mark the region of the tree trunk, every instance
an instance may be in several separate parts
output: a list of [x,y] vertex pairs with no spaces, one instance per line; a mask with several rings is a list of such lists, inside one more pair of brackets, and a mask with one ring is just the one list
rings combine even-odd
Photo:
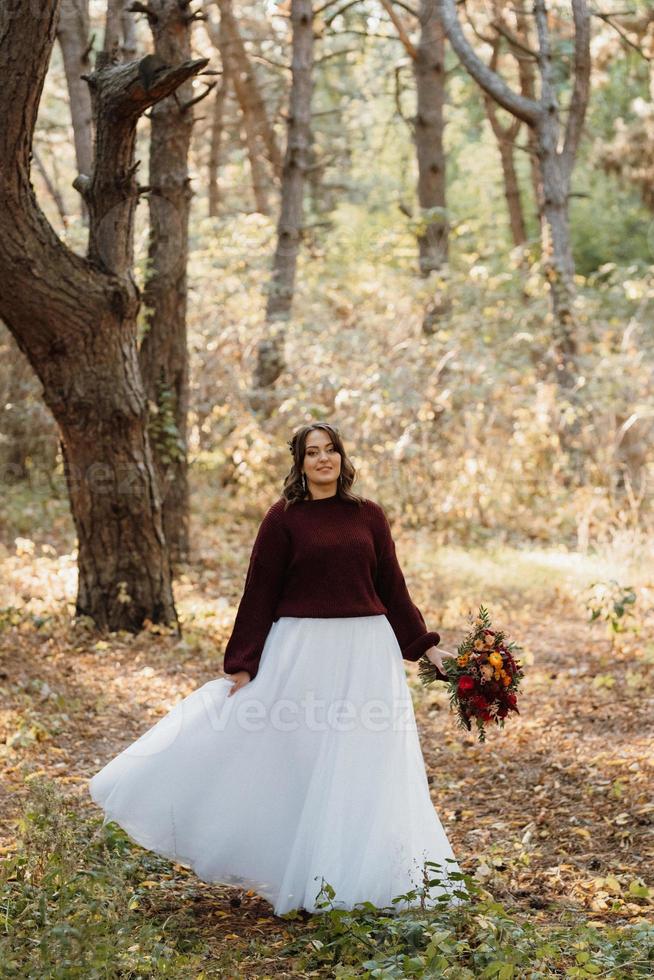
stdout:
[[224,121],[229,82],[228,67],[223,60],[221,81],[215,92],[211,123],[208,171],[208,209],[209,217],[217,217],[219,213],[221,194],[219,179],[219,175],[224,137]]
[[[523,245],[527,237],[518,180],[514,160],[514,142],[519,132],[521,123],[519,119],[513,119],[510,125],[502,126],[498,116],[496,104],[486,91],[482,90],[486,112],[498,145],[502,168],[505,196],[509,218],[511,235],[514,246]],[[494,42],[490,66],[495,72],[499,56],[500,42],[499,36]]]
[[575,295],[574,278],[574,263],[571,247],[568,214],[568,202],[573,160],[569,152],[560,152],[558,148],[560,131],[559,108],[556,87],[558,82],[551,56],[549,31],[544,0],[537,0],[534,4],[535,17],[539,40],[539,64],[541,79],[541,102],[544,110],[539,114],[536,127],[538,156],[542,181],[542,223],[543,261],[546,275],[550,285],[554,318],[553,357],[555,374],[559,383],[569,391],[574,385],[576,372],[575,358],[577,351],[574,324],[573,304]]
[[[529,154],[529,165],[531,182],[538,225],[542,228],[543,199],[542,176],[540,170],[536,129],[532,126],[527,126],[527,142]],[[530,100],[536,100],[536,89],[534,65],[533,59],[525,55],[525,53],[518,50],[514,52],[518,66],[518,73],[521,95]],[[529,36],[527,15],[524,10],[516,9],[516,24],[522,40],[527,44]]]
[[103,51],[115,60],[119,60],[119,52],[122,29],[122,18],[125,5],[125,0],[107,0],[105,20],[105,30],[103,42]]
[[0,116],[5,124],[0,132],[0,280],[12,282],[11,292],[0,293],[0,314],[43,384],[43,396],[59,427],[71,509],[78,537],[78,592],[75,612],[90,616],[101,627],[139,631],[146,621],[178,625],[172,594],[170,567],[162,526],[161,503],[147,432],[147,401],[138,364],[136,320],[140,297],[132,274],[133,220],[139,191],[135,179],[134,147],[137,122],[142,112],[164,98],[208,63],[205,58],[147,75],[142,62],[115,66],[99,56],[94,73],[88,76],[95,123],[96,155],[91,176],[81,175],[74,182],[87,204],[90,220],[88,258],[78,256],[61,242],[42,213],[30,183],[30,154],[36,115],[55,37],[59,0],[43,0],[38,9],[22,0],[8,0],[0,6],[0,70],[6,82],[0,90]]
[[292,77],[287,127],[287,144],[282,176],[280,215],[277,228],[277,242],[267,300],[266,315],[267,335],[259,344],[254,380],[254,388],[265,389],[271,387],[282,372],[284,365],[284,324],[289,318],[292,306],[297,260],[302,233],[304,187],[311,149],[311,113],[313,57],[314,42],[312,0],[291,0],[292,42]]
[[445,156],[443,145],[445,88],[444,58],[445,54],[444,35],[434,0],[420,0],[420,36],[413,65],[416,84],[417,107],[414,130],[418,169],[418,198],[423,226],[418,235],[420,273],[424,276],[442,267],[448,257],[448,224],[445,216],[446,200],[446,179]]
[[563,143],[560,148],[559,103],[557,93],[558,77],[553,65],[548,22],[544,0],[534,0],[534,15],[538,40],[538,50],[535,54],[541,79],[540,96],[536,99],[514,92],[494,70],[482,62],[464,35],[457,17],[455,0],[437,0],[444,27],[452,45],[464,65],[486,93],[517,118],[525,122],[534,130],[543,188],[542,208],[544,237],[543,250],[545,273],[550,285],[554,324],[553,345],[555,372],[560,384],[570,390],[575,384],[575,345],[572,301],[574,297],[574,272],[568,224],[568,202],[571,178],[588,103],[590,72],[590,19],[585,0],[571,0],[575,29],[575,49],[573,83]]
[[[90,24],[88,0],[62,0],[57,31],[57,37],[61,50],[68,91],[78,174],[90,175],[93,162],[93,139],[91,102],[88,85],[81,75],[90,69]],[[82,212],[86,218],[85,205],[82,197]]]
[[136,9],[142,12],[146,5],[142,4],[133,4],[132,0],[107,0],[105,20],[105,32],[103,42],[103,51],[117,61],[128,62],[134,59],[137,54],[136,26],[135,15],[131,10]]
[[270,183],[266,170],[264,153],[265,149],[260,111],[263,105],[244,48],[241,52],[242,43],[236,22],[231,11],[231,0],[219,0],[220,18],[219,26],[212,19],[207,19],[207,30],[216,48],[220,51],[224,75],[233,86],[242,114],[243,136],[249,159],[255,208],[259,213],[267,214],[271,213],[268,198]]
[[233,11],[232,0],[217,0],[226,36],[226,48],[232,67],[232,71],[236,92],[243,111],[251,118],[255,141],[261,141],[276,178],[281,180],[283,161],[275,134],[255,72],[241,36],[238,23]]
[[[189,503],[187,437],[188,394],[189,378],[186,323],[187,303],[188,226],[192,193],[188,168],[188,157],[193,125],[193,112],[188,102],[194,97],[190,78],[171,96],[158,102],[150,113],[151,125],[148,196],[150,219],[148,267],[143,300],[147,311],[146,330],[139,353],[140,367],[152,415],[149,432],[163,503],[164,533],[173,563],[187,561],[189,556]],[[154,54],[167,64],[177,64],[191,57],[191,24],[177,0],[149,0],[149,21],[154,40]]]
[[503,177],[505,199],[507,204],[512,242],[514,246],[523,245],[527,239],[527,235],[517,174],[515,168],[514,151],[511,139],[498,136],[498,147],[500,155]]
[[128,62],[135,59],[138,54],[138,46],[135,14],[130,11],[131,4],[131,0],[127,0],[123,4],[123,9],[121,19],[121,24],[123,40],[122,48],[123,62]]

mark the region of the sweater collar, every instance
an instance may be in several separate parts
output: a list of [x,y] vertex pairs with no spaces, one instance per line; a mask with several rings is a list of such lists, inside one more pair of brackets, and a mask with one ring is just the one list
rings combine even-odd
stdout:
[[308,498],[304,498],[304,502],[310,504],[318,504],[325,505],[341,499],[337,491],[337,493],[328,497],[312,499]]

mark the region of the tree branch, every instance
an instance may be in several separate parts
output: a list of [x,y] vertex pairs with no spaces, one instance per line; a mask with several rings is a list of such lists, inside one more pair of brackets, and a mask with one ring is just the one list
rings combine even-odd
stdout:
[[210,83],[205,83],[205,90],[194,98],[188,100],[180,105],[180,111],[185,112],[190,108],[204,99],[215,87],[217,83],[215,81]]
[[381,4],[388,14],[390,19],[397,31],[398,35],[408,54],[414,61],[417,60],[417,51],[415,46],[411,40],[401,19],[393,8],[393,3],[389,0],[380,0]]
[[479,57],[465,37],[458,19],[454,0],[436,0],[445,32],[459,58],[478,84],[505,109],[532,126],[536,124],[540,111],[540,103],[514,92],[497,73],[492,71]]

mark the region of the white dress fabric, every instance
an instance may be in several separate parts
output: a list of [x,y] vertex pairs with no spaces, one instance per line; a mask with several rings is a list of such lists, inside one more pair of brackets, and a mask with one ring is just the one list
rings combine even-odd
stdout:
[[448,873],[461,871],[431,799],[402,653],[386,615],[335,618],[281,617],[270,626],[255,679],[227,698],[234,681],[224,677],[209,681],[176,704],[163,718],[99,770],[87,784],[92,798],[105,812],[103,824],[114,819],[134,842],[192,869],[203,880],[251,889],[271,903],[277,916],[299,907],[317,913],[323,879],[336,891],[326,908],[353,909],[360,901],[399,911],[421,903],[418,897],[391,905],[393,898],[423,884],[422,861],[438,862],[439,868],[426,867],[430,878],[442,878],[424,897],[427,908],[462,901],[452,891],[466,892],[463,881],[449,879]]

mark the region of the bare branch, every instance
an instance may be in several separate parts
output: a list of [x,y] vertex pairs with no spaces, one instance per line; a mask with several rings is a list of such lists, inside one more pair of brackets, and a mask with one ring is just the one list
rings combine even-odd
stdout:
[[290,72],[291,68],[290,64],[286,64],[274,61],[261,54],[251,54],[250,57],[253,62],[259,62],[270,66],[285,72]]
[[344,29],[338,32],[339,35],[346,34],[350,34],[368,39],[381,39],[401,43],[400,38],[393,34],[381,34],[354,29],[348,29]]
[[194,98],[188,100],[180,105],[180,111],[185,112],[190,108],[204,99],[215,87],[217,83],[216,82],[212,82],[205,85],[205,90]]
[[627,45],[634,49],[641,57],[649,63],[654,60],[644,52],[639,45],[632,41],[623,30],[623,29],[612,21],[612,17],[616,16],[619,13],[633,13],[633,11],[624,12],[612,12],[608,14],[596,11],[592,11],[592,16],[595,16],[602,20],[614,29]]
[[490,69],[479,57],[465,37],[458,19],[454,0],[437,0],[437,4],[445,31],[453,47],[461,61],[479,85],[503,107],[528,124],[534,127],[540,113],[539,103],[514,92],[498,74]]
[[525,55],[535,60],[538,60],[538,54],[526,45],[498,18],[493,21],[492,25],[494,29],[508,40],[512,47],[520,51]]
[[357,53],[359,50],[359,48],[347,48],[341,50],[330,52],[324,55],[320,58],[315,60],[313,64],[317,66],[331,59],[344,55],[351,53]]
[[333,21],[340,15],[344,13],[345,11],[358,4],[362,0],[350,0],[350,2],[346,3],[343,7],[338,10],[334,11],[329,17],[325,18],[324,25],[330,26]]
[[406,51],[413,60],[417,60],[417,51],[415,46],[410,39],[407,31],[401,19],[394,9],[391,0],[380,0],[381,4],[388,14]]

